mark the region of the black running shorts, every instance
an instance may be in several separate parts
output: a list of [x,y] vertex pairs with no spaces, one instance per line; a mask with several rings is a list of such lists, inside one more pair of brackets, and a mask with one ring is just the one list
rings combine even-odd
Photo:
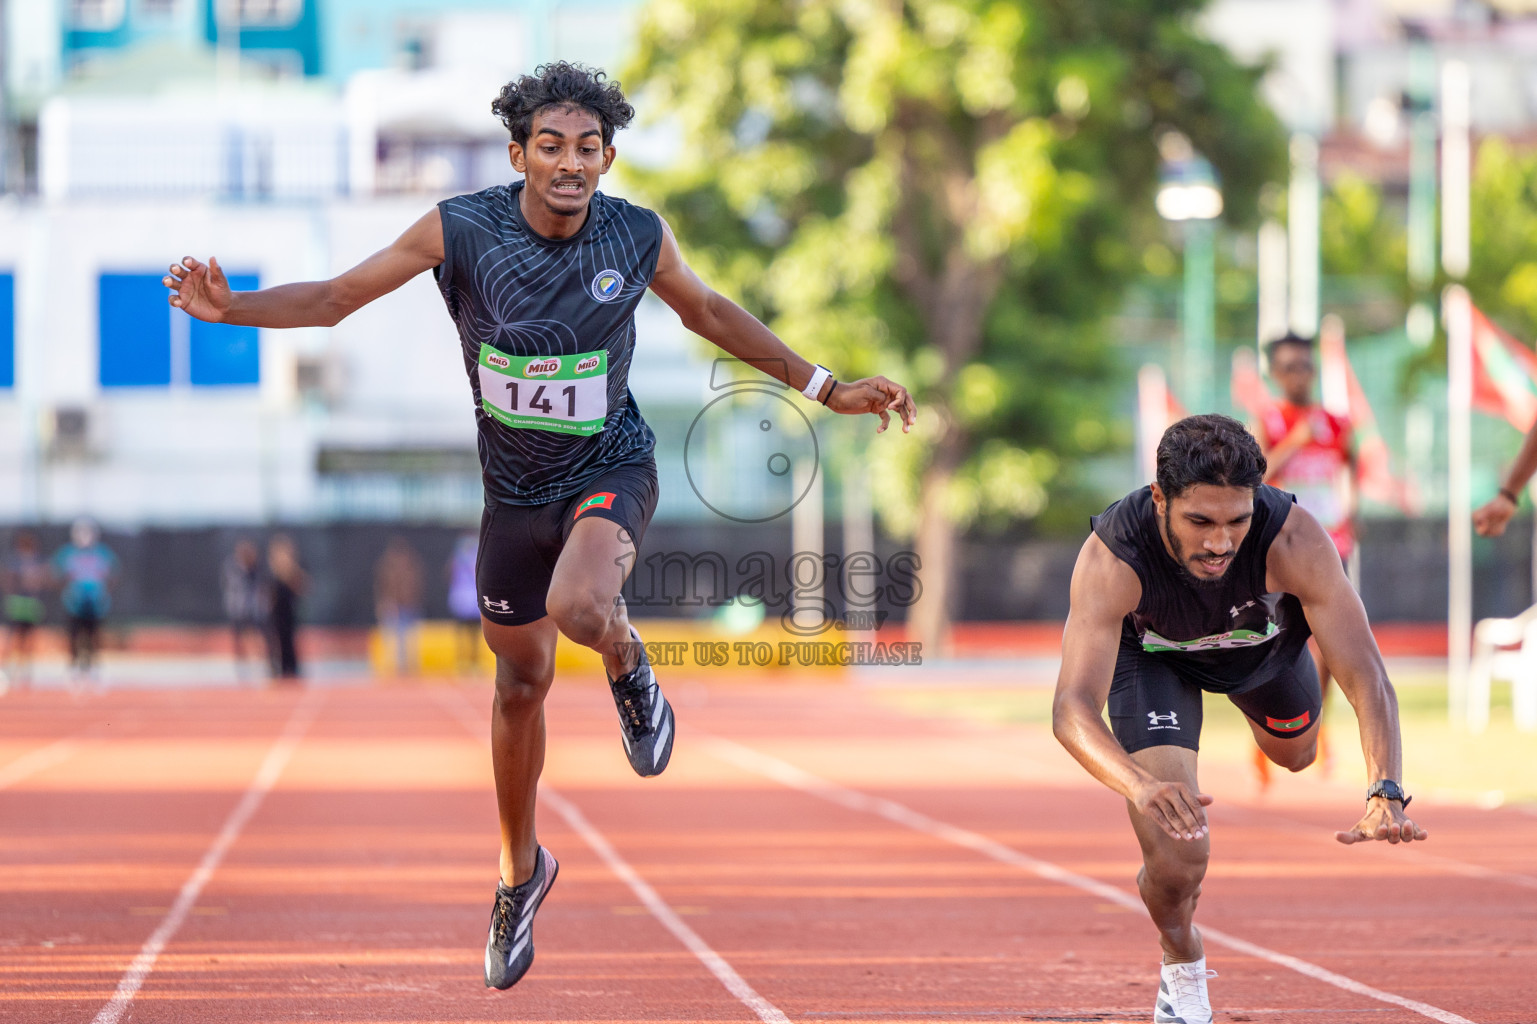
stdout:
[[476,573],[481,616],[503,625],[524,625],[546,616],[545,600],[557,560],[578,520],[603,519],[626,531],[638,549],[657,504],[658,488],[655,461],[651,459],[603,470],[573,496],[541,505],[526,506],[488,502],[482,518]]
[[[1198,751],[1202,717],[1203,688],[1198,684],[1181,677],[1173,663],[1173,656],[1148,652],[1125,643],[1120,646],[1108,701],[1112,732],[1128,753],[1155,746],[1172,745]],[[1315,664],[1305,644],[1292,665],[1259,684],[1226,696],[1249,718],[1271,735],[1284,738],[1302,735],[1318,720],[1323,702]]]

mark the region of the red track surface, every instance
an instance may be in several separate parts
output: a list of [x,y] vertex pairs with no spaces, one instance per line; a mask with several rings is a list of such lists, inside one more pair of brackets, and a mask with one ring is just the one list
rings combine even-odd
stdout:
[[[76,703],[58,693],[13,694],[0,703],[0,1021],[91,1022],[101,1015],[244,798],[247,811],[184,918],[116,1019],[138,1022],[759,1020],[613,870],[559,810],[572,808],[760,999],[758,1010],[800,1021],[1150,1020],[1158,955],[1151,925],[1122,905],[1138,860],[1121,804],[1071,764],[1043,729],[926,721],[883,708],[871,691],[835,686],[713,686],[673,679],[681,736],[668,774],[646,782],[630,776],[603,689],[559,684],[549,706],[551,746],[540,838],[562,860],[560,879],[536,922],[537,961],[529,977],[507,994],[484,991],[478,976],[496,859],[494,810],[485,740],[488,687],[340,687],[305,698],[295,691],[117,692]],[[1415,849],[1337,847],[1331,832],[1354,822],[1359,786],[1286,779],[1266,804],[1255,804],[1242,769],[1208,764],[1215,851],[1199,921],[1262,950],[1208,942],[1218,1021],[1373,1023],[1436,1019],[1319,978],[1320,970],[1479,1023],[1537,1022],[1537,815],[1416,804],[1434,837]],[[1313,964],[1312,977],[1266,956],[1267,950]],[[266,760],[271,791],[251,788]]]

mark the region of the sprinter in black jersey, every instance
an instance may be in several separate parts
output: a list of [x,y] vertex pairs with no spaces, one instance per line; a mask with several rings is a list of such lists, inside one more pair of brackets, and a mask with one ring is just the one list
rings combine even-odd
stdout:
[[477,577],[484,634],[498,661],[491,741],[502,838],[500,873],[486,949],[485,984],[502,989],[517,983],[533,962],[532,919],[557,874],[556,860],[535,839],[535,795],[546,747],[542,704],[553,679],[557,632],[601,653],[619,713],[623,745],[634,769],[643,776],[660,773],[669,761],[674,719],[618,596],[657,501],[654,440],[626,384],[635,341],[634,310],[648,287],[679,314],[685,327],[840,414],[876,414],[884,431],[894,412],[908,431],[917,413],[907,390],[882,377],[843,382],[795,353],[750,314],[703,284],[684,262],[669,227],[657,214],[595,191],[616,156],[612,138],[634,115],[618,86],[601,73],[559,61],[505,86],[491,107],[510,131],[510,162],[524,181],[444,201],[411,226],[395,243],[334,279],[232,294],[216,260],[182,259],[165,279],[171,304],[202,320],[268,327],[329,326],[423,272],[432,269],[459,334],[475,406],[486,495]]
[[[1092,775],[1124,797],[1145,860],[1137,884],[1160,936],[1164,959],[1153,1021],[1163,1024],[1211,1024],[1204,949],[1192,919],[1210,855],[1205,807],[1213,801],[1197,785],[1197,755],[1203,692],[1224,693],[1247,717],[1258,746],[1278,765],[1297,772],[1315,759],[1320,690],[1306,641],[1314,634],[1358,717],[1369,782],[1365,813],[1351,829],[1335,834],[1342,844],[1377,840],[1393,844],[1428,838],[1405,814],[1397,702],[1365,614],[1327,532],[1287,494],[1262,484],[1267,464],[1254,437],[1228,416],[1187,417],[1165,431],[1157,451],[1157,482],[1131,493],[1097,516],[1076,564],[1053,714],[1055,736]],[[1110,726],[1101,718],[1108,701]]]

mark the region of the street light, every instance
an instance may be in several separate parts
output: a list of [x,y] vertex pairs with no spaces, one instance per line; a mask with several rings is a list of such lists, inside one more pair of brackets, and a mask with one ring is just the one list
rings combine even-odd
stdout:
[[1215,300],[1214,221],[1223,211],[1223,201],[1217,176],[1208,161],[1194,152],[1184,136],[1169,132],[1159,143],[1163,161],[1155,204],[1160,217],[1183,226],[1184,242],[1184,283],[1181,315],[1183,344],[1181,362],[1184,397],[1193,413],[1209,412],[1213,399],[1211,381],[1215,342]]

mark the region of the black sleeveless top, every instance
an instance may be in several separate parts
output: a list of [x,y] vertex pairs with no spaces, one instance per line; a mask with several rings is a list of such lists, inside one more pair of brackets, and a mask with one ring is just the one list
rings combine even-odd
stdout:
[[1294,665],[1311,632],[1298,600],[1290,594],[1266,592],[1266,564],[1269,548],[1285,523],[1294,502],[1293,495],[1264,484],[1256,490],[1252,525],[1221,581],[1203,586],[1178,564],[1165,547],[1149,486],[1133,492],[1090,520],[1094,531],[1111,552],[1134,569],[1143,589],[1138,607],[1123,620],[1122,649],[1131,648],[1167,660],[1182,676],[1212,692],[1241,692],[1259,685]]
[[584,226],[570,239],[548,239],[531,230],[519,207],[522,181],[441,201],[445,259],[433,272],[459,334],[476,408],[479,450],[487,501],[521,505],[544,504],[574,495],[593,476],[614,466],[648,460],[656,442],[627,386],[636,337],[634,313],[654,275],[663,235],[657,214],[599,192],[593,195]]

